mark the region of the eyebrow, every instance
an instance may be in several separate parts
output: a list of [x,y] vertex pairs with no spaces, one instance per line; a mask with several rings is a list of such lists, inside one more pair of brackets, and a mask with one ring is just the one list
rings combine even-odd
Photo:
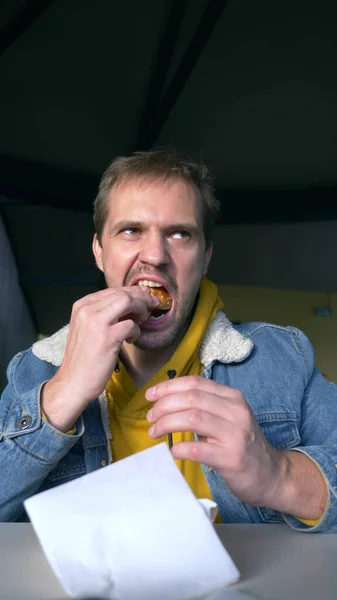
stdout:
[[143,228],[141,227],[145,225],[142,222],[138,221],[127,220],[125,219],[126,220],[121,220],[117,222],[110,228],[109,233],[111,235],[113,235],[124,229],[133,228]]
[[[111,236],[114,235],[120,231],[130,228],[143,229],[147,227],[145,223],[141,221],[136,221],[130,220],[124,219],[126,220],[121,220],[116,223],[110,228],[109,233]],[[189,231],[195,233],[200,233],[200,228],[196,224],[187,222],[181,222],[179,223],[172,223],[167,225],[164,229],[175,231]]]

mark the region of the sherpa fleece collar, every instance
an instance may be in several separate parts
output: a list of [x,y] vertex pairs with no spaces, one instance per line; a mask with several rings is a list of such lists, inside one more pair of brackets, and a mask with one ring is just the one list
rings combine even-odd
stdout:
[[[219,311],[216,316],[207,329],[203,342],[200,349],[200,359],[203,366],[208,367],[213,361],[219,361],[223,363],[240,362],[249,356],[253,348],[253,343],[251,339],[245,337],[235,329],[224,313]],[[33,354],[41,360],[47,361],[57,367],[61,365],[65,350],[69,326],[68,324],[51,336],[35,343],[32,348]]]

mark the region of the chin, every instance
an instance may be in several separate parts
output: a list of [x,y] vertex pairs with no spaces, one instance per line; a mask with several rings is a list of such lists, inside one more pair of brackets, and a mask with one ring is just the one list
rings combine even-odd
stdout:
[[134,346],[142,350],[163,350],[168,348],[176,341],[178,336],[178,332],[174,331],[175,332],[157,333],[142,333],[140,337],[134,342]]

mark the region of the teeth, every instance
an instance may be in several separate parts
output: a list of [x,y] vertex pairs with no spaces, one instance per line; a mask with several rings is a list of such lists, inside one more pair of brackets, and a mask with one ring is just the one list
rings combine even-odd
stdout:
[[140,280],[136,283],[140,286],[155,287],[162,287],[162,285],[158,282],[153,281],[143,279],[145,280]]

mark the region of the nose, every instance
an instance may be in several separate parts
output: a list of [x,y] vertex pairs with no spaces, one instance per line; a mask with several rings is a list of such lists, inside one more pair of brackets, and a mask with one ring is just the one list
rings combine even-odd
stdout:
[[158,267],[158,266],[163,265],[168,263],[168,251],[165,238],[159,233],[153,232],[147,232],[143,239],[139,254],[139,260],[143,263]]

